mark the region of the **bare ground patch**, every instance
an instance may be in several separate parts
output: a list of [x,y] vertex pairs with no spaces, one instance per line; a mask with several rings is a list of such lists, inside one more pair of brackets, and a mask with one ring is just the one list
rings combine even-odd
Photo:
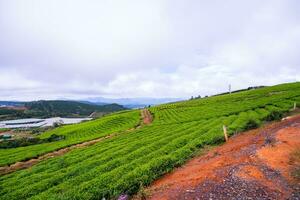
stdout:
[[[205,155],[197,157],[191,160],[184,166],[175,170],[171,173],[154,182],[150,187],[145,189],[145,193],[148,194],[147,199],[159,200],[176,199],[300,199],[299,186],[299,179],[292,175],[297,172],[297,167],[300,162],[300,158],[296,152],[300,152],[300,116],[298,115],[283,121],[270,124],[258,129],[252,130],[233,137],[225,144],[216,148]],[[136,200],[140,197],[134,197]]]

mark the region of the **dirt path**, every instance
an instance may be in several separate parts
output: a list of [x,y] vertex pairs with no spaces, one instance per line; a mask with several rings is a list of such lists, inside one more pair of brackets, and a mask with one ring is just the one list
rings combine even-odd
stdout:
[[0,175],[8,174],[9,173],[22,169],[28,168],[44,160],[58,156],[60,156],[72,150],[73,149],[85,147],[89,146],[104,140],[107,139],[111,138],[117,135],[118,134],[114,133],[104,137],[89,141],[73,145],[69,147],[64,148],[42,155],[37,158],[31,159],[26,161],[18,162],[9,166],[0,167]]
[[[148,195],[147,199],[159,200],[188,199],[188,200],[213,199],[300,199],[300,180],[292,177],[291,173],[297,166],[300,170],[300,116],[296,116],[280,122],[270,124],[262,128],[250,131],[233,137],[225,144],[216,148],[205,155],[194,158],[181,168],[176,169],[176,170],[153,183],[149,188],[146,188],[144,193]],[[296,150],[298,153],[296,159],[290,159]],[[139,200],[139,197],[134,198]]]
[[[0,167],[0,175],[8,174],[21,169],[25,169],[30,167],[44,160],[58,156],[64,155],[66,153],[72,150],[73,149],[87,147],[107,139],[117,136],[119,134],[123,134],[121,133],[114,133],[107,136],[99,138],[85,142],[73,145],[69,147],[64,148],[42,155],[37,158],[31,159],[26,161],[18,162],[9,166],[6,166]],[[150,112],[146,109],[145,109],[141,111],[142,120],[141,120],[140,124],[150,124],[152,121],[152,116]],[[135,130],[135,128],[133,128],[126,130],[128,131],[126,132]]]
[[143,121],[143,124],[146,125],[151,124],[153,120],[153,119],[152,115],[148,109],[143,109],[141,112],[142,117]]

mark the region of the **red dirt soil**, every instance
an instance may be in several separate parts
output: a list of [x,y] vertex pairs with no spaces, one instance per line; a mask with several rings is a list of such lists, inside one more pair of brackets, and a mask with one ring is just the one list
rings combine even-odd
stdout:
[[[175,170],[153,183],[150,187],[145,189],[144,193],[148,195],[147,199],[160,200],[187,199],[300,199],[300,183],[291,176],[291,170],[295,167],[295,163],[291,161],[291,155],[296,151],[300,149],[300,116],[295,116],[280,122],[269,124],[262,128],[249,131],[239,135],[234,136],[225,144],[216,148],[205,155],[197,157],[191,160],[184,166]],[[141,197],[134,197],[135,200]]]
[[27,110],[28,110],[28,108],[24,106],[3,106],[5,107],[0,107],[0,109],[16,110],[22,111]]
[[149,110],[147,109],[143,109],[141,112],[141,113],[143,120],[143,124],[146,125],[151,124],[153,120],[153,118]]

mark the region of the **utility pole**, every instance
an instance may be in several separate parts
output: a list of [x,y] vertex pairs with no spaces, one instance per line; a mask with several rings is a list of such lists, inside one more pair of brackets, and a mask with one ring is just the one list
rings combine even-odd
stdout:
[[231,84],[229,84],[229,94],[231,94]]

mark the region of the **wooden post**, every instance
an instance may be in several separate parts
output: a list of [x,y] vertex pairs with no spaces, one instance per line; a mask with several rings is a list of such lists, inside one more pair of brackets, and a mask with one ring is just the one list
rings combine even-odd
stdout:
[[225,125],[223,125],[223,129],[225,141],[227,142],[228,140],[227,129]]
[[296,102],[294,102],[294,105],[293,110],[296,110],[297,106]]

